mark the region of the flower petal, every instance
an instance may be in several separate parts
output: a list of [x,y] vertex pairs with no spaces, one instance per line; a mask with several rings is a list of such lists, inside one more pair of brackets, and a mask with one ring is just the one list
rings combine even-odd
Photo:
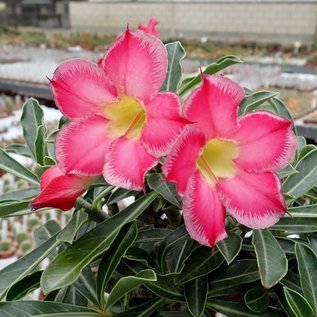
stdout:
[[144,101],[159,90],[165,78],[167,70],[167,52],[165,47],[160,40],[141,31],[133,32],[129,30],[120,35],[110,48],[107,50],[103,59],[99,64],[106,72],[113,82],[119,89],[121,95],[127,95]]
[[141,30],[145,32],[158,38],[160,37],[159,33],[156,29],[156,27],[159,23],[155,18],[151,18],[148,24],[149,25],[144,25],[140,23],[138,26],[138,30]]
[[225,216],[226,214],[225,209],[218,197],[216,189],[207,183],[199,172],[197,172],[189,179],[183,202],[183,215],[186,227],[191,237],[201,244],[212,247],[219,241],[225,239],[227,236],[225,229]]
[[58,208],[65,211],[70,209],[74,206],[76,199],[84,193],[90,185],[96,178],[94,177],[90,177],[74,175],[66,175],[61,172],[57,166],[53,166],[46,171],[44,173],[41,177],[41,192],[31,203],[32,208],[36,210],[40,208],[49,207]]
[[57,68],[51,81],[51,83],[56,103],[59,108],[64,115],[70,118],[77,118],[88,114],[92,114],[101,112],[104,104],[118,101],[117,100],[117,90],[111,83],[105,73],[96,65],[88,61],[80,59],[72,59],[63,63]]
[[186,188],[188,180],[197,170],[196,162],[200,154],[201,150],[205,143],[205,138],[204,134],[193,125],[187,125],[185,129],[172,148],[163,165],[162,170],[168,181],[175,181],[177,190],[180,195],[184,195]]
[[143,131],[141,138],[143,144],[149,153],[156,157],[166,156],[174,142],[188,122],[187,120],[180,116],[181,108],[180,100],[176,94],[167,92],[165,93],[159,93],[154,95],[154,96],[146,106],[146,125]]
[[247,171],[255,173],[269,171],[275,171],[284,167],[290,162],[294,155],[296,148],[296,139],[292,129],[292,122],[283,118],[277,116],[269,112],[262,111],[258,111],[253,113],[248,114],[240,119],[240,125],[237,133],[234,137],[239,145],[239,156],[235,161],[237,165]]
[[107,151],[112,140],[109,139],[106,134],[106,129],[108,120],[101,116],[97,115],[94,115],[75,120],[69,123],[64,125],[58,134],[56,141],[56,147],[55,154],[60,168],[66,173],[77,173],[83,175],[101,175],[104,164],[104,158]]
[[218,193],[221,200],[229,213],[231,213],[237,220],[240,223],[254,229],[266,228],[276,223],[280,217],[284,215],[286,208],[285,202],[282,194],[280,181],[276,175],[268,172],[261,174],[250,174],[240,170],[235,177],[220,180],[217,186]]
[[144,189],[144,178],[146,173],[158,163],[159,160],[147,153],[139,141],[122,137],[112,143],[106,157],[106,162],[103,173],[105,180],[112,185],[138,191]]
[[230,138],[232,133],[237,127],[237,119],[238,107],[245,94],[243,88],[230,79],[223,76],[215,75],[213,76],[204,76],[202,85],[199,88],[195,89],[188,99],[184,107],[184,116],[192,122],[197,123],[197,125],[206,135],[209,138],[217,137]]

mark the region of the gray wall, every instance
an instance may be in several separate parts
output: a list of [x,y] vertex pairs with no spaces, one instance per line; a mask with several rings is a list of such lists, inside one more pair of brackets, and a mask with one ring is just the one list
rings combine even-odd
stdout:
[[76,30],[89,30],[108,33],[116,33],[124,30],[126,22],[135,27],[140,21],[145,23],[150,17],[154,16],[160,21],[159,30],[163,38],[184,36],[197,38],[207,36],[212,39],[227,40],[240,40],[291,43],[298,41],[309,43],[315,41],[317,28],[317,1],[293,1],[289,0],[279,1],[252,0],[238,1],[229,0],[215,1],[196,1],[192,2],[180,1],[152,1],[120,2],[116,1],[98,2],[70,2],[70,15],[71,27]]

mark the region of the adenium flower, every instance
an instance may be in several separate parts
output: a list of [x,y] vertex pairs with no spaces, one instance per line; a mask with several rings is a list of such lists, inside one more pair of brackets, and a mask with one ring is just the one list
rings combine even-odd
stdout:
[[148,24],[149,25],[144,25],[140,23],[138,26],[138,30],[141,30],[158,38],[160,37],[159,33],[156,29],[156,28],[159,23],[155,18],[151,18]]
[[51,83],[56,103],[63,114],[72,120],[63,126],[56,139],[56,156],[60,169],[67,174],[77,174],[91,176],[103,174],[106,181],[113,185],[133,190],[141,190],[144,186],[144,176],[146,172],[157,164],[160,157],[167,154],[174,141],[183,129],[187,121],[180,116],[180,101],[176,94],[168,92],[158,92],[165,78],[167,71],[167,50],[160,40],[142,31],[133,32],[128,29],[119,36],[106,52],[102,60],[97,65],[89,61],[80,59],[72,59],[61,64],[55,72]]
[[292,130],[292,122],[277,116],[267,111],[257,111],[238,118],[238,107],[245,94],[243,89],[235,82],[222,76],[203,77],[203,82],[201,86],[193,91],[189,97],[184,107],[184,116],[191,121],[193,125],[188,125],[173,147],[163,166],[163,171],[167,179],[176,183],[177,191],[183,198],[183,214],[186,227],[191,237],[206,246],[213,246],[219,241],[227,237],[225,229],[225,220],[226,210],[242,224],[254,229],[265,228],[275,224],[286,211],[286,206],[281,190],[281,183],[275,172],[286,166],[293,156],[296,146],[296,140]]
[[41,191],[39,195],[31,202],[32,209],[36,210],[41,208],[48,207],[58,208],[65,211],[71,209],[74,205],[77,198],[81,196],[96,179],[96,177],[90,177],[72,174],[68,175],[64,173],[55,165],[46,170],[41,177],[40,182]]

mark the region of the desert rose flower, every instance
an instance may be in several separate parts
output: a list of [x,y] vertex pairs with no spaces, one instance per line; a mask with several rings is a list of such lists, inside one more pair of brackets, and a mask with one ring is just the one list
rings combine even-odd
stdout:
[[167,71],[167,50],[160,40],[140,30],[133,32],[128,29],[119,36],[106,52],[102,60],[97,65],[89,61],[78,59],[69,60],[60,65],[55,72],[51,83],[56,103],[63,114],[72,120],[63,126],[57,137],[56,146],[56,156],[60,168],[67,174],[73,173],[90,176],[103,174],[106,181],[113,185],[133,190],[141,190],[144,186],[144,176],[146,172],[157,164],[160,157],[166,155],[175,140],[181,132],[187,122],[180,114],[180,103],[179,98],[176,94],[168,92],[158,92],[165,78]]
[[189,97],[184,107],[184,116],[194,124],[186,127],[169,154],[163,166],[163,171],[168,181],[175,181],[178,192],[183,198],[183,214],[186,227],[192,238],[207,246],[212,246],[227,236],[225,229],[225,220],[226,210],[242,224],[254,229],[265,228],[275,224],[286,211],[285,201],[282,194],[280,181],[275,172],[286,166],[293,157],[296,146],[296,140],[292,130],[292,122],[265,111],[257,111],[238,118],[238,107],[244,96],[244,90],[235,82],[222,76],[203,77],[203,82],[201,86],[193,91]]
[[159,33],[156,28],[159,23],[155,18],[151,18],[148,24],[149,25],[144,25],[140,23],[138,26],[138,30],[141,30],[158,38],[160,37]]
[[65,211],[70,209],[74,206],[76,199],[84,193],[87,189],[96,179],[96,177],[91,177],[76,175],[66,175],[56,166],[52,166],[42,174],[40,181],[41,192],[31,203],[31,207],[35,210],[46,207],[58,208]]

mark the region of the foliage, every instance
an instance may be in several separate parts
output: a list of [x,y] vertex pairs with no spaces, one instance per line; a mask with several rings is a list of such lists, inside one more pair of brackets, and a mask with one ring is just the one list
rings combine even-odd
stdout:
[[[0,272],[0,315],[22,316],[81,316],[85,317],[102,316],[181,316],[213,316],[217,310],[229,317],[244,316],[290,316],[317,316],[316,270],[317,266],[317,194],[316,159],[317,148],[313,145],[306,145],[304,139],[300,137],[296,156],[293,162],[279,174],[283,181],[283,189],[288,205],[288,213],[275,225],[268,229],[252,231],[228,216],[226,226],[229,238],[221,242],[212,250],[191,240],[183,224],[180,199],[171,183],[163,182],[160,166],[153,168],[147,178],[146,192],[133,192],[111,186],[103,181],[97,180],[77,203],[69,222],[62,230],[52,219],[34,232],[39,246]],[[29,213],[28,204],[37,195],[41,173],[54,163],[54,158],[47,149],[52,140],[47,134],[40,107],[34,99],[29,99],[23,108],[22,123],[29,155],[36,161],[33,168],[21,165],[5,149],[0,151],[0,168],[29,182],[30,189],[21,190],[13,195],[0,196],[0,216],[7,217]],[[183,49],[177,42],[169,46],[169,70],[177,73],[168,73],[165,88],[182,93],[188,92],[201,81],[200,76],[180,81],[180,61],[184,58]],[[249,92],[241,104],[240,114],[260,109],[267,109],[287,118],[289,113],[282,101],[273,93],[264,92]],[[226,56],[207,67],[205,73],[212,74],[241,61],[233,56]],[[27,294],[40,286],[44,294],[44,301],[29,301],[24,299]],[[121,211],[121,199],[133,196],[136,201]],[[47,257],[51,263],[43,270],[40,265]],[[108,216],[102,211],[107,207],[109,212]],[[105,218],[93,216],[101,213]]]

